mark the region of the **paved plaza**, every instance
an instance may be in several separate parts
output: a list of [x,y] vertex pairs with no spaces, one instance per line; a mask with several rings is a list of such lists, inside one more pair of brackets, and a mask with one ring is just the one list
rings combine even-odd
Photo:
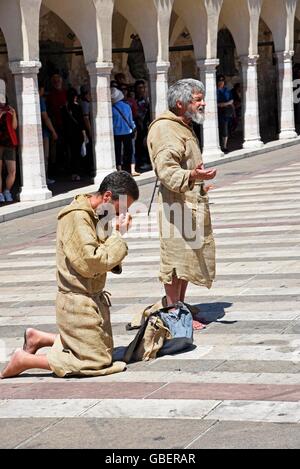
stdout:
[[[199,305],[206,329],[194,333],[195,348],[187,353],[129,365],[125,372],[104,377],[59,379],[46,372],[34,371],[0,382],[0,448],[9,448],[289,448],[300,448],[300,200],[300,160],[298,146],[218,166],[215,190],[210,193],[211,211],[217,247],[217,279],[210,291],[190,285],[188,291],[188,302]],[[0,368],[15,348],[22,346],[24,329],[31,326],[55,333],[55,247],[57,208],[0,224]],[[148,219],[146,209],[135,218],[135,223],[128,235],[129,256],[125,259],[122,276],[108,275],[107,289],[112,295],[112,320],[116,354],[131,341],[135,332],[126,332],[125,326],[136,312],[159,299],[164,292],[158,281],[159,245],[155,208]],[[141,187],[141,202],[149,204],[153,184]]]

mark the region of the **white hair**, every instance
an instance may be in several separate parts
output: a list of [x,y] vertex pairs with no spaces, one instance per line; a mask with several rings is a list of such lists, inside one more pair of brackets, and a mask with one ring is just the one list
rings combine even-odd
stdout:
[[193,94],[198,92],[205,94],[205,89],[204,85],[201,81],[194,79],[183,79],[178,81],[174,84],[170,86],[167,96],[169,110],[176,113],[177,109],[176,105],[177,101],[181,101],[185,105],[189,104],[193,98]]

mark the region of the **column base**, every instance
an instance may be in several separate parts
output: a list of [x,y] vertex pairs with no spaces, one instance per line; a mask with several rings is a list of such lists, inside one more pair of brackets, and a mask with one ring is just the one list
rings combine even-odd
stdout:
[[34,201],[41,201],[46,200],[50,198],[52,198],[52,192],[46,187],[41,187],[43,188],[33,189],[27,189],[21,188],[20,196],[20,200],[21,202]]
[[260,139],[257,139],[253,140],[248,140],[244,141],[243,146],[244,149],[254,149],[261,148],[265,145],[264,144]]
[[284,140],[293,139],[298,137],[298,134],[293,130],[284,130],[280,132],[279,136],[279,140]]

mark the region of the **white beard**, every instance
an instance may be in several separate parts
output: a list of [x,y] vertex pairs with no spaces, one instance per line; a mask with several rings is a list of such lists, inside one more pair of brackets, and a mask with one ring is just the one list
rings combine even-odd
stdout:
[[192,120],[195,123],[199,125],[203,125],[203,124],[205,120],[205,113],[200,111],[196,112],[197,113],[192,113],[188,111],[185,113],[185,117]]
[[202,125],[203,125],[203,124],[205,120],[205,116],[204,112],[197,112],[192,115],[192,121],[197,124]]

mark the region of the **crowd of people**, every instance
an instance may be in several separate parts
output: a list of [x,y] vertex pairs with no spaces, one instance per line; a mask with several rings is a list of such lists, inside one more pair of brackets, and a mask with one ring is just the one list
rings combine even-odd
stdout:
[[45,96],[45,84],[41,79],[39,83],[40,102],[46,175],[48,185],[52,184],[56,181],[50,177],[48,172],[50,166],[51,176],[59,175],[63,174],[69,176],[72,181],[80,181],[83,174],[93,175],[92,136],[92,128],[90,112],[90,103],[91,97],[88,87],[84,85],[80,87],[80,93],[74,88],[70,86],[67,90],[63,85],[63,79],[59,73],[54,73],[51,78],[51,86],[49,92]]
[[[95,169],[92,145],[93,137],[91,115],[91,95],[88,85],[80,86],[80,93],[72,86],[65,88],[61,74],[57,70],[50,78],[49,92],[45,92],[46,88],[43,80],[39,80],[40,105],[45,163],[46,180],[48,185],[55,183],[55,177],[64,176],[73,181],[80,181],[83,175],[93,177]],[[133,176],[139,176],[141,172],[152,169],[147,146],[147,137],[151,119],[150,106],[147,81],[140,79],[132,83],[127,83],[124,73],[117,73],[111,83],[111,93],[116,170],[125,170]],[[12,190],[16,176],[16,150],[18,143],[16,131],[18,125],[16,111],[8,105],[5,97],[0,99],[0,203],[13,201]],[[228,139],[237,128],[241,119],[242,100],[240,83],[235,84],[231,90],[226,85],[224,75],[217,75],[217,96],[219,129],[221,148],[224,153],[228,153]],[[5,181],[1,180],[5,169]]]
[[[58,73],[54,73],[50,80],[50,90],[45,97],[45,84],[40,80],[39,85],[46,173],[48,186],[56,181],[52,177],[61,174],[70,176],[72,181],[79,181],[84,173],[93,176],[94,166],[92,146],[91,99],[89,87],[85,85],[80,87],[80,94],[74,87],[64,88],[62,76]],[[125,74],[117,73],[111,83],[111,90],[114,142],[115,146],[115,163],[118,170],[123,169],[136,177],[143,171],[150,170],[151,166],[146,141],[150,119],[150,102],[147,93],[147,83],[143,80],[138,80],[133,84],[126,83]],[[51,174],[48,173],[49,165]]]

